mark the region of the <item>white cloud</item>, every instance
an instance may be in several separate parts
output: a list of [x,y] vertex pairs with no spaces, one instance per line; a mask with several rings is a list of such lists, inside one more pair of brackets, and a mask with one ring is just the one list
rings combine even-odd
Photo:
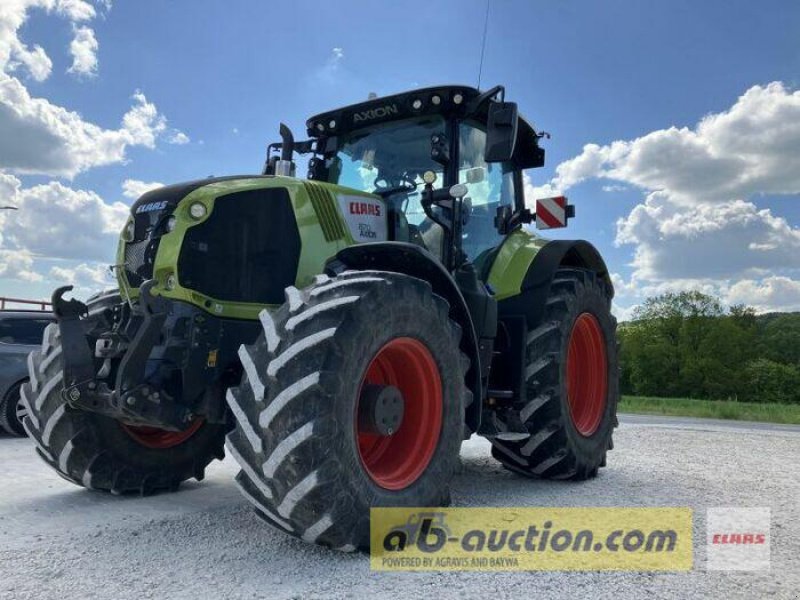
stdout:
[[21,47],[16,48],[13,59],[6,65],[9,71],[16,71],[21,67],[25,67],[33,79],[40,82],[48,78],[52,70],[52,61],[41,46],[35,45],[33,48]]
[[133,199],[137,199],[146,192],[163,186],[164,184],[157,182],[146,182],[139,180],[125,179],[122,184],[123,195],[128,198]]
[[[31,95],[23,82],[27,78],[43,82],[52,73],[52,62],[41,46],[21,41],[19,33],[31,11],[38,10],[65,18],[72,26],[73,38],[68,50],[73,60],[68,72],[78,75],[96,74],[98,45],[94,30],[86,24],[97,16],[95,6],[83,0],[0,0],[0,198],[3,204],[17,205],[18,211],[0,211],[0,283],[23,282],[21,289],[42,289],[64,282],[77,284],[76,296],[115,285],[107,265],[113,262],[120,229],[130,213],[124,202],[107,202],[92,191],[72,188],[56,180],[27,186],[16,175],[32,174],[71,177],[90,168],[125,161],[127,149],[135,146],[151,148],[160,140],[176,143],[188,143],[188,136],[167,126],[166,119],[140,90],[133,94],[130,109],[122,115],[119,128],[107,129],[86,120],[78,113]],[[122,192],[130,197],[159,184],[126,179]],[[98,0],[98,7],[110,9],[110,1]]]
[[92,76],[96,75],[97,71],[98,63],[97,53],[99,46],[93,31],[90,27],[75,27],[73,40],[71,41],[69,49],[73,58],[73,62],[68,71],[77,75]]
[[324,85],[330,86],[342,83],[342,76],[349,80],[350,75],[344,72],[343,66],[344,60],[344,52],[342,47],[333,47],[323,65],[313,70],[308,78],[308,82],[313,86]]
[[40,0],[37,2],[28,2],[31,4],[43,5],[47,7],[54,6],[55,10],[69,19],[77,22],[91,20],[96,16],[96,12],[92,4],[84,0]]
[[174,130],[169,137],[167,141],[172,144],[180,145],[189,144],[190,140],[189,136],[182,132],[177,130]]
[[735,283],[727,290],[726,301],[731,304],[744,304],[752,306],[761,312],[780,310],[800,311],[800,281],[780,276],[773,276],[758,280],[742,280]]
[[0,71],[7,72],[16,72],[22,68],[26,69],[31,77],[37,81],[42,81],[48,77],[52,68],[52,63],[42,47],[37,45],[29,47],[18,38],[17,32],[26,20],[27,12],[31,2],[3,2],[0,6]]
[[120,129],[105,129],[86,121],[77,113],[52,104],[45,99],[33,98],[18,80],[0,74],[0,140],[0,169],[22,174],[41,174],[70,177],[89,168],[124,161],[127,147],[138,146],[153,148],[157,139],[166,129],[166,119],[142,93],[137,91],[133,96],[133,105],[123,117]]
[[96,15],[94,7],[83,0],[4,0],[0,5],[0,72],[13,73],[25,70],[35,81],[43,81],[51,74],[52,62],[40,45],[27,46],[18,36],[18,32],[26,20],[30,9],[37,9],[58,14],[73,23],[83,22],[93,19]]
[[72,268],[55,266],[50,269],[49,277],[57,282],[73,284],[81,288],[85,288],[93,291],[97,291],[111,287],[115,285],[115,279],[113,274],[107,265],[81,263]]
[[634,318],[636,309],[639,307],[636,305],[625,307],[619,305],[615,302],[612,302],[611,312],[619,322],[631,321]]
[[122,202],[107,203],[94,192],[72,189],[56,181],[25,188],[17,178],[7,174],[0,174],[0,194],[12,204],[20,208],[16,211],[2,211],[0,218],[0,247],[6,250],[26,253],[38,259],[45,258],[112,262],[119,233],[129,214],[129,208]]
[[530,175],[527,173],[523,173],[524,197],[527,206],[533,210],[537,199],[552,197],[557,195],[560,193],[552,183],[546,183],[542,185],[535,185]]
[[617,222],[616,244],[634,246],[632,279],[622,291],[637,297],[662,290],[702,289],[731,301],[748,291],[751,305],[776,308],[775,302],[782,297],[791,306],[787,281],[800,285],[800,229],[784,218],[756,205],[757,195],[800,195],[800,91],[791,92],[780,82],[749,88],[728,110],[703,117],[695,127],[668,127],[629,141],[616,141],[607,145],[587,144],[580,155],[559,165],[553,180],[538,190],[563,191],[593,177],[612,181],[611,186],[634,186],[645,192],[645,200]]
[[33,270],[34,259],[30,252],[23,250],[7,250],[0,248],[0,278],[16,279],[28,282],[35,282],[43,280],[43,276]]
[[646,190],[668,190],[672,202],[693,206],[698,201],[719,202],[748,197],[757,193],[780,194],[796,194],[800,188],[800,91],[789,92],[781,82],[774,82],[766,86],[755,86],[746,91],[729,110],[704,117],[694,129],[672,127],[652,132],[631,141],[617,141],[607,145],[587,144],[580,155],[559,165],[552,183],[556,187],[565,189],[592,177],[607,178],[634,185]]
[[[71,177],[92,167],[121,162],[125,159],[127,148],[134,146],[153,148],[158,138],[168,133],[166,119],[140,91],[133,94],[131,107],[124,115],[118,129],[106,129],[87,121],[78,113],[56,105],[43,98],[33,98],[18,76],[24,74],[41,81],[48,77],[52,69],[52,63],[42,47],[27,45],[20,40],[19,31],[31,10],[38,9],[63,16],[73,24],[74,38],[70,46],[73,61],[69,71],[79,75],[92,75],[97,69],[97,42],[92,29],[81,24],[96,17],[95,7],[82,0],[5,0],[0,5],[0,170],[21,174],[40,174],[65,177]],[[177,130],[170,130],[169,142],[185,143],[189,138]]]
[[654,192],[649,195],[644,203],[636,206],[627,217],[620,219],[617,224],[617,244],[635,245],[633,264],[636,279],[658,281],[679,278],[707,278],[726,279],[746,276],[758,270],[767,271],[777,269],[800,269],[800,229],[791,226],[785,219],[775,216],[767,209],[758,209],[753,203],[740,200],[716,203],[698,203],[689,209],[673,202],[665,192]]

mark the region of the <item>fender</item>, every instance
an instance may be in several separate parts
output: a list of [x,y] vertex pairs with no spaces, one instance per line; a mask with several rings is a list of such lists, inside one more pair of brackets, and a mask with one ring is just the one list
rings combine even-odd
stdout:
[[415,244],[403,242],[376,242],[358,244],[341,250],[333,258],[328,261],[325,270],[328,275],[334,276],[345,269],[364,270],[370,269],[387,271],[405,274],[427,281],[431,285],[434,293],[446,299],[450,306],[450,317],[462,328],[462,349],[470,360],[471,365],[467,375],[467,385],[473,395],[473,401],[466,409],[465,420],[470,433],[476,431],[480,424],[483,393],[481,381],[481,367],[479,347],[473,323],[466,303],[453,278],[433,254]]
[[578,267],[594,271],[605,284],[609,300],[613,299],[614,292],[608,269],[598,250],[589,242],[582,240],[561,240],[545,242],[524,231],[519,230],[509,235],[496,257],[489,274],[489,283],[498,289],[499,315],[524,315],[530,328],[541,320],[554,273],[561,267]]

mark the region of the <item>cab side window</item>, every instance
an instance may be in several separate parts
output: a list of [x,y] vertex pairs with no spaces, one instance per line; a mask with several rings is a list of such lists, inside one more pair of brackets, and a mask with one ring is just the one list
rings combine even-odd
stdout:
[[485,163],[484,156],[486,134],[484,130],[475,124],[464,122],[459,125],[459,183],[467,184],[469,202],[465,204],[462,248],[471,261],[475,262],[482,254],[498,245],[503,239],[494,225],[497,208],[502,205],[514,205],[515,191],[514,174],[508,165],[500,163]]

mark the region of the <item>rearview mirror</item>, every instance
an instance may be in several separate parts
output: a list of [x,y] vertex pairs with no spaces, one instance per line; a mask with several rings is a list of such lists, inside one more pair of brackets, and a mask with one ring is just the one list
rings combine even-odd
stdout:
[[510,102],[494,102],[489,103],[485,155],[485,162],[502,162],[509,161],[513,155],[517,138],[518,118],[517,104]]

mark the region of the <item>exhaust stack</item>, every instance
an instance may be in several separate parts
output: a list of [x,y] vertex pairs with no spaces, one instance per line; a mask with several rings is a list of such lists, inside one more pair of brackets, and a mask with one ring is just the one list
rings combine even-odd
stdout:
[[286,176],[293,177],[295,173],[295,165],[292,159],[294,148],[294,137],[289,127],[283,123],[280,124],[279,132],[282,139],[280,159],[276,161],[274,174],[280,176]]

